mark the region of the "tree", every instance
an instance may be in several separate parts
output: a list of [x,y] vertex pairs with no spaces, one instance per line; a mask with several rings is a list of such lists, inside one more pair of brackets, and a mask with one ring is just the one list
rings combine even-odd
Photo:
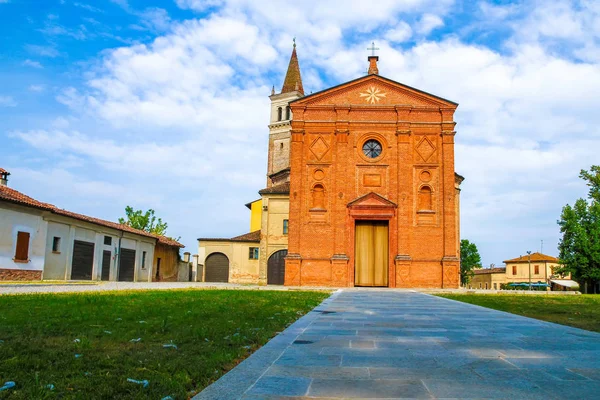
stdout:
[[163,223],[161,218],[156,218],[154,209],[150,209],[144,213],[141,209],[134,211],[130,205],[125,208],[126,218],[119,218],[119,223],[124,224],[136,229],[143,230],[147,232],[163,236],[166,232],[167,227],[167,223]]
[[481,267],[481,257],[475,244],[466,239],[462,239],[460,243],[461,265],[460,269],[461,283],[463,286],[468,284],[471,280],[474,275],[473,270],[477,267]]
[[564,275],[570,273],[573,279],[579,282],[587,294],[589,285],[593,286],[595,294],[597,284],[600,280],[600,166],[592,166],[589,171],[581,170],[579,177],[585,180],[589,187],[588,200],[579,198],[572,207],[568,204],[563,208],[559,222],[562,237],[558,243],[560,266],[556,271],[557,274]]

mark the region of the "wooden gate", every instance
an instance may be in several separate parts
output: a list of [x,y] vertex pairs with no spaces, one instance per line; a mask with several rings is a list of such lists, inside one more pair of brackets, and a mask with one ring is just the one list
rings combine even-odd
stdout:
[[74,242],[72,262],[71,277],[72,280],[91,280],[92,278],[94,251],[94,243],[75,240]]
[[267,284],[280,285],[284,285],[285,275],[285,258],[288,252],[287,248],[286,250],[280,250],[274,253],[270,256],[268,260],[267,271]]
[[133,282],[134,280],[136,251],[122,248],[120,258],[119,264],[119,268],[118,281],[124,281]]
[[213,253],[208,256],[205,262],[205,282],[228,282],[229,278],[229,262],[228,257],[221,253]]
[[102,263],[101,280],[104,281],[108,281],[110,277],[111,257],[111,251],[109,250],[104,250],[103,253]]
[[389,257],[388,246],[389,237],[388,232],[388,223],[380,221],[357,221],[355,233],[355,286],[388,286],[388,261]]

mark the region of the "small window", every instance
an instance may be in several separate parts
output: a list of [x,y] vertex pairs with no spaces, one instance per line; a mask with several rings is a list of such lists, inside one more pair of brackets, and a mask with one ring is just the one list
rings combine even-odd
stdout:
[[259,257],[259,248],[257,247],[250,247],[249,250],[249,259],[258,259]]
[[486,291],[488,288],[488,284],[486,281],[485,286]]
[[287,106],[286,109],[286,120],[290,120],[291,118],[291,110],[289,106]]
[[108,236],[104,236],[104,245],[110,245],[108,246],[112,245],[112,237]]
[[284,219],[283,222],[283,234],[286,235],[288,234],[288,229],[289,221],[288,219]]
[[512,275],[517,275],[517,266],[512,266]]
[[540,273],[539,270],[539,265],[535,265],[534,268],[534,274],[538,274]]
[[282,119],[282,108],[280,107],[279,106],[277,112],[278,118],[277,116],[277,121],[281,121]]
[[147,252],[145,251],[143,251],[142,254],[142,269],[146,269],[146,256]]
[[497,283],[493,283],[494,290],[497,290]]
[[17,234],[17,238],[15,255],[14,260],[17,261],[25,262],[29,261],[28,252],[29,254],[29,249],[30,233],[24,232],[19,231]]
[[53,237],[52,248],[52,252],[55,253],[60,253],[60,246],[61,238],[59,237]]

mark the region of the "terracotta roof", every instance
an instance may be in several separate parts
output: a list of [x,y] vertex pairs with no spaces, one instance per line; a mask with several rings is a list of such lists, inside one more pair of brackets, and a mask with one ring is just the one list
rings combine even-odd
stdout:
[[56,207],[52,204],[40,202],[13,189],[6,186],[0,186],[0,200],[3,200],[19,204],[33,207],[46,210],[54,210]]
[[281,93],[287,93],[295,91],[299,91],[303,96],[304,94],[302,82],[298,60],[296,52],[296,46],[294,43],[294,46],[285,78]]
[[473,270],[474,274],[479,275],[484,274],[503,273],[505,273],[507,269],[500,267],[497,268],[477,269]]
[[55,214],[69,217],[122,231],[128,232],[148,237],[156,238],[158,242],[169,246],[173,246],[181,248],[185,246],[176,241],[166,237],[157,235],[141,230],[135,229],[125,224],[121,224],[92,217],[68,211],[57,207],[51,204],[38,201],[15,190],[6,186],[0,186],[0,200],[4,200],[10,202],[49,211]]
[[290,184],[289,182],[285,182],[285,183],[260,190],[258,194],[289,194],[290,192]]
[[505,264],[514,263],[529,262],[530,259],[533,262],[551,262],[558,263],[559,259],[554,257],[537,252],[531,254],[531,258],[529,259],[529,255],[520,256],[520,257],[504,261]]
[[10,173],[4,169],[2,168],[0,168],[0,174],[5,174],[10,175]]
[[250,242],[260,242],[261,230],[257,230],[252,232],[251,232],[231,238],[231,241]]
[[232,242],[230,241],[237,242],[260,242],[260,238],[261,230],[251,232],[231,238],[198,238],[198,241],[217,241]]

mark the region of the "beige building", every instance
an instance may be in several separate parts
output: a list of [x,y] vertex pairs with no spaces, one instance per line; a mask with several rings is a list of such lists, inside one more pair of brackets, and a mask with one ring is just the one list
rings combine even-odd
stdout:
[[469,289],[492,289],[497,290],[501,289],[501,284],[506,283],[505,268],[490,268],[488,269],[478,269],[474,271],[474,275],[470,282],[468,286]]
[[531,254],[504,261],[506,267],[499,268],[479,269],[474,271],[474,275],[471,281],[468,285],[468,289],[501,289],[501,284],[518,283],[544,283],[553,287],[553,290],[568,287],[572,287],[577,284],[571,280],[570,274],[566,276],[562,276],[555,273],[555,269],[559,267],[559,259],[537,252]]
[[[507,282],[529,282],[531,276],[531,282],[541,282],[548,283],[550,279],[559,278],[555,275],[554,270],[559,267],[559,261],[557,258],[536,252],[531,254],[504,261],[506,265],[506,274]],[[570,276],[565,278],[570,279]]]

